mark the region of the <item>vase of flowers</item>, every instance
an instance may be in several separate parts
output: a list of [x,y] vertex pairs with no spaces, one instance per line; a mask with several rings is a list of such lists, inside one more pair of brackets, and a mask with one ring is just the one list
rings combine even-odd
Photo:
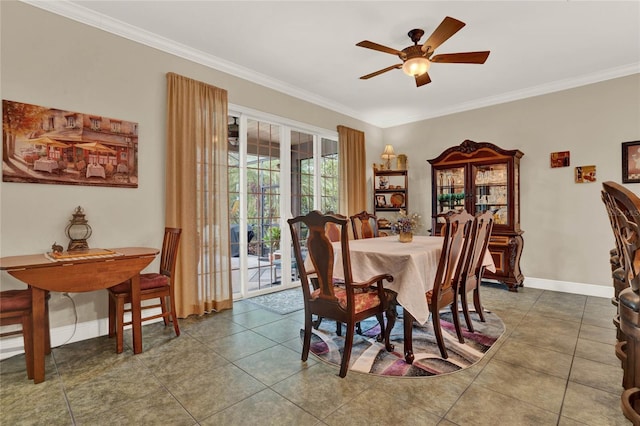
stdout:
[[413,234],[419,226],[420,222],[420,216],[417,214],[408,215],[404,209],[401,209],[395,222],[391,224],[391,229],[393,233],[397,233],[399,236],[399,242],[411,242],[413,238]]

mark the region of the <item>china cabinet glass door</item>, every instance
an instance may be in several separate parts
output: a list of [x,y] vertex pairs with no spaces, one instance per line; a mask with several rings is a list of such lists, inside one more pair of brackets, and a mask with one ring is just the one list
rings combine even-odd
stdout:
[[436,182],[438,207],[437,214],[443,214],[453,210],[462,210],[465,206],[465,197],[466,193],[465,182],[465,167],[454,167],[456,168],[441,169],[436,171]]
[[508,185],[508,172],[507,163],[498,163],[486,165],[474,165],[472,168],[472,178],[474,185],[474,193],[475,213],[483,213],[488,210],[492,212],[495,225],[509,225],[509,220],[510,214],[509,210]]

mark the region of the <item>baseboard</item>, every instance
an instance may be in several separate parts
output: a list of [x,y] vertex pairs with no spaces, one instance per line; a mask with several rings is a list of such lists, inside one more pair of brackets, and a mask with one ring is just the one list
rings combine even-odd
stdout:
[[[56,327],[50,329],[51,345],[55,348],[67,344],[107,335],[108,333],[108,318],[101,318],[101,319],[79,323],[76,325],[68,325]],[[14,337],[0,339],[0,360],[6,359],[24,352],[22,335],[18,335]],[[145,311],[145,315],[153,315],[161,313],[160,308],[156,308]],[[158,318],[145,322],[144,325],[156,322],[163,321],[163,318]],[[130,319],[125,314],[125,322]],[[114,342],[114,351],[115,349],[115,340]],[[126,326],[125,329],[131,328]]]
[[602,286],[590,284],[554,280],[538,278],[526,277],[524,283],[525,287],[561,292],[606,298],[610,298],[614,296],[614,291],[613,286]]

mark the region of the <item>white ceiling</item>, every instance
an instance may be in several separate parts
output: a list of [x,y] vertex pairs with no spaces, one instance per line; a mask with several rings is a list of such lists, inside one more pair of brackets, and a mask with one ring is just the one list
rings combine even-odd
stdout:
[[[25,2],[151,46],[161,49],[382,127],[387,127],[556,91],[640,72],[640,1],[634,1],[298,1],[29,1]],[[415,27],[425,30],[424,42],[446,15],[465,22],[466,26],[437,49],[435,54],[488,50],[492,52],[484,65],[434,63],[430,71],[432,83],[416,89],[414,80],[399,70],[393,70],[368,80],[359,80],[361,76],[400,62],[397,56],[354,46],[361,40],[368,40],[400,50],[412,44],[406,33]]]

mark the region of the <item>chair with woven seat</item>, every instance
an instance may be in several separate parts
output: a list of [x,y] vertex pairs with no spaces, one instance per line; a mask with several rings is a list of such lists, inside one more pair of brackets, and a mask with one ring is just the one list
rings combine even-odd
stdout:
[[[483,259],[489,243],[493,226],[493,215],[489,209],[486,212],[476,215],[471,225],[468,236],[469,240],[460,278],[458,292],[460,295],[461,305],[468,331],[474,332],[473,326],[470,316],[467,295],[473,290],[473,298],[474,308],[481,322],[485,322],[482,305],[480,299],[480,283],[484,272]],[[461,337],[461,331],[457,334]]]
[[[306,362],[310,349],[313,319],[312,314],[346,324],[346,334],[339,376],[345,377],[348,370],[356,323],[372,316],[376,316],[381,328],[381,335],[386,337],[385,345],[387,350],[393,349],[385,332],[385,328],[383,315],[386,307],[386,300],[382,280],[392,281],[393,277],[388,274],[376,275],[363,282],[352,282],[348,234],[348,219],[335,215],[325,215],[318,211],[313,211],[306,215],[288,219],[296,262],[298,266],[303,291],[305,320],[303,346],[301,359]],[[334,248],[326,233],[326,223],[335,224],[340,230],[341,258],[344,274],[344,281],[337,285],[334,279]],[[303,258],[301,237],[307,235],[306,241],[307,257]]]
[[[434,333],[442,358],[449,358],[444,342],[441,326],[439,312],[446,307],[450,307],[458,339],[463,342],[457,305],[459,276],[462,269],[461,263],[468,243],[468,233],[474,218],[465,210],[446,216],[446,221],[443,225],[443,244],[433,286],[425,295],[433,325]],[[410,335],[413,325],[413,319],[410,313],[403,307],[405,335]],[[414,353],[410,343],[405,341],[405,353]]]
[[[24,289],[22,290],[8,290],[0,292],[0,326],[17,325],[21,325],[21,329],[0,333],[0,337],[6,337],[14,335],[22,334],[23,338],[26,363],[27,375],[29,379],[33,379],[33,327],[31,314],[32,310],[31,289]],[[51,295],[47,292],[45,299],[45,353],[50,355],[51,351],[49,327],[48,300]]]
[[366,211],[363,211],[354,215],[350,216],[350,220],[352,225],[354,239],[361,239],[379,237],[378,231],[377,218],[375,215],[371,214]]
[[[141,301],[159,299],[159,303],[151,305],[141,305],[143,311],[155,308],[160,308],[162,312],[141,318],[143,322],[158,318],[163,318],[165,326],[172,322],[176,336],[180,336],[178,321],[175,304],[174,285],[175,270],[179,243],[182,229],[166,227],[164,232],[164,236],[160,262],[160,272],[140,274]],[[116,336],[116,353],[123,353],[123,335],[124,327],[132,322],[124,322],[124,312],[130,312],[130,309],[125,309],[125,304],[131,304],[131,280],[126,281],[108,289],[109,297],[109,337]]]

